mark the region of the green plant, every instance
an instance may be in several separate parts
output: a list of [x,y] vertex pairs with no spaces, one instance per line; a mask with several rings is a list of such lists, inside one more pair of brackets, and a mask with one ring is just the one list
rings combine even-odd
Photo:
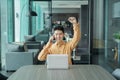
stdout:
[[119,39],[120,41],[120,32],[117,32],[113,34],[113,36],[115,39]]

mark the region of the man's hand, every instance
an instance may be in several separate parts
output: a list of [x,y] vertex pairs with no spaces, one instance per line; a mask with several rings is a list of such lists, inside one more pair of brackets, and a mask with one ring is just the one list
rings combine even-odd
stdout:
[[51,42],[55,39],[54,35],[49,38],[49,42]]
[[75,17],[69,17],[68,20],[70,22],[74,25],[75,24],[77,24],[77,21]]

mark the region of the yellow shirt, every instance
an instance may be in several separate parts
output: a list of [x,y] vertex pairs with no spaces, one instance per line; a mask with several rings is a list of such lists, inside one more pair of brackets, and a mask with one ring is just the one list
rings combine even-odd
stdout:
[[71,53],[74,48],[75,48],[78,43],[81,36],[80,29],[80,28],[79,24],[74,24],[76,25],[73,25],[74,34],[72,40],[67,42],[63,41],[63,40],[59,42],[55,42],[55,43],[48,42],[46,45],[41,51],[38,56],[38,60],[42,61],[46,59],[48,53],[49,54],[68,54],[68,60],[69,64],[72,64],[71,57]]

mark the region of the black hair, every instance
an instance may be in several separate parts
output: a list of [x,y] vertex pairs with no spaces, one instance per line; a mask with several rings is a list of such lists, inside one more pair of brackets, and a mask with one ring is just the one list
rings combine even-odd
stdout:
[[54,28],[54,32],[56,30],[61,30],[64,34],[64,28],[61,26],[57,26]]

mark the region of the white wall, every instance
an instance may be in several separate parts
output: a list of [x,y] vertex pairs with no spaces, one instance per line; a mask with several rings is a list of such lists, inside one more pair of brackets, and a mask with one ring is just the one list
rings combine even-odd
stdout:
[[[21,19],[20,12],[20,0],[14,0],[14,11],[15,9],[14,14],[14,18],[15,32],[15,42],[20,42],[20,17]],[[17,16],[18,14],[18,18]]]

